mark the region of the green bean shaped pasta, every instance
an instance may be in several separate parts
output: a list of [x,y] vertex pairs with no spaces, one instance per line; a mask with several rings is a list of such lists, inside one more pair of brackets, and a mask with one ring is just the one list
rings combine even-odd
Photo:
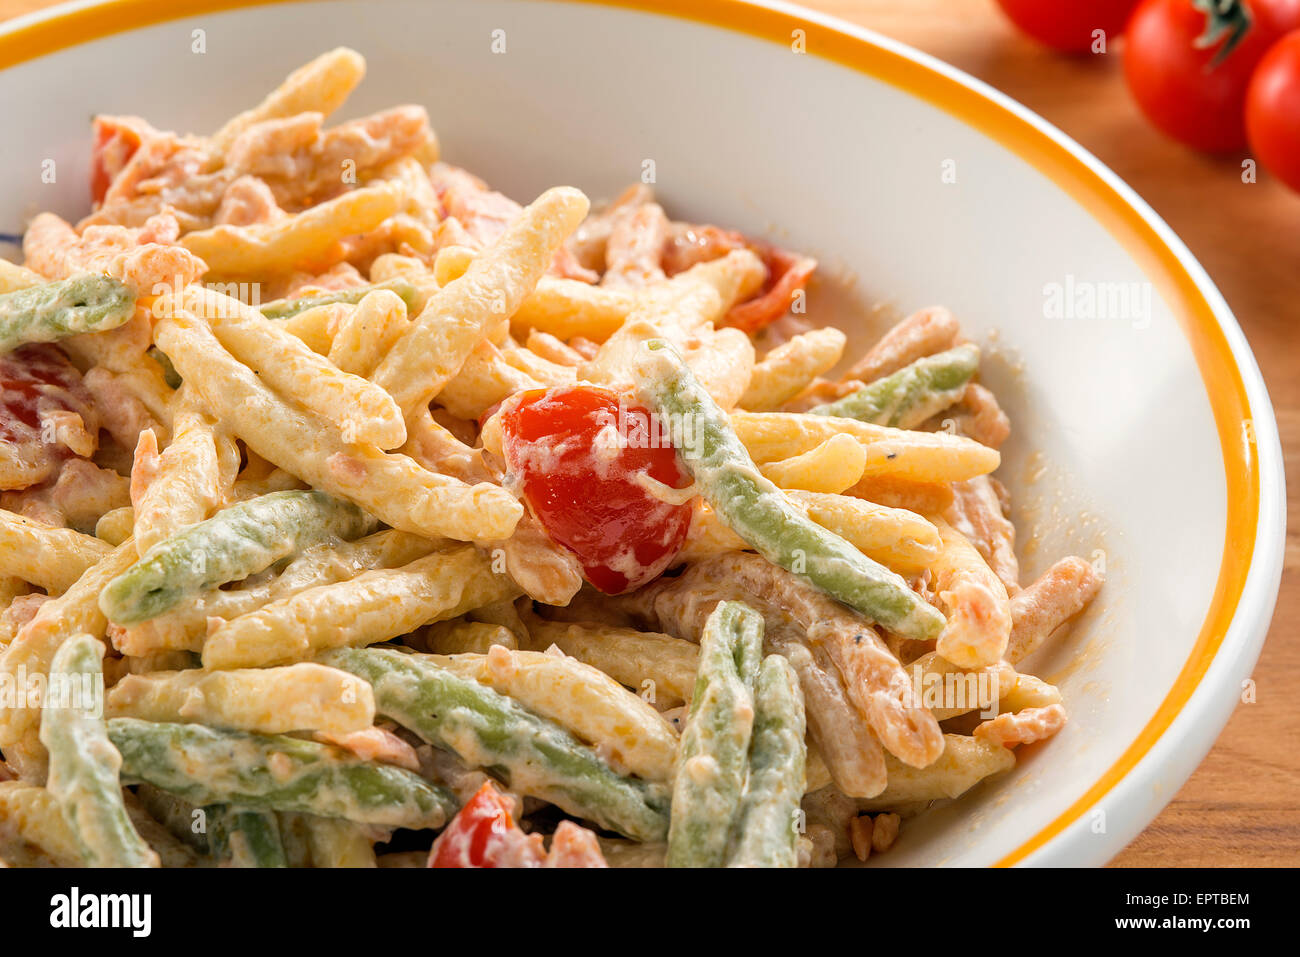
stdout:
[[[104,644],[87,634],[79,634],[65,641],[53,658],[39,735],[49,754],[48,791],[56,798],[89,867],[157,867],[159,858],[137,832],[125,806],[118,773],[123,760],[110,741],[102,714],[103,681],[102,666]],[[98,695],[98,702],[81,700]]]
[[901,636],[919,640],[935,639],[946,623],[943,614],[916,594],[902,577],[869,558],[847,541],[811,521],[769,480],[761,475],[731,426],[726,414],[714,401],[672,347],[662,340],[650,339],[637,347],[638,397],[690,440],[679,441],[679,452],[704,496],[721,520],[769,561],[805,578],[826,593]]
[[690,712],[682,732],[674,782],[667,852],[668,867],[724,867],[730,837],[738,823],[748,766],[748,756],[755,715],[753,688],[761,657],[764,618],[744,603],[723,601],[710,613],[701,636],[699,664]]
[[100,595],[100,608],[112,622],[131,625],[155,617],[204,590],[248,577],[312,545],[333,539],[352,539],[368,532],[374,524],[357,506],[319,491],[290,490],[271,493],[237,504],[155,545],[141,560],[108,583]]
[[273,301],[260,307],[262,315],[270,319],[286,319],[317,306],[337,304],[355,304],[371,292],[382,289],[392,291],[402,299],[409,311],[414,311],[419,303],[421,294],[417,287],[405,279],[395,278],[378,283],[339,291]]
[[507,777],[512,788],[552,803],[569,812],[639,841],[663,841],[668,825],[664,787],[618,774],[604,759],[561,726],[525,709],[512,699],[470,679],[462,678],[416,654],[373,648],[336,650],[317,659],[323,663],[354,673],[372,684],[377,711],[414,732],[428,743],[453,752],[471,766],[485,768]]
[[75,335],[110,330],[123,324],[134,314],[136,293],[120,280],[105,275],[87,274],[0,294],[0,354],[5,354],[26,343],[49,342]]
[[980,352],[975,344],[965,344],[935,355],[923,357],[892,374],[883,377],[840,399],[809,409],[810,414],[814,414],[856,419],[874,424],[905,429],[913,428],[959,400],[979,366]]
[[806,744],[804,699],[794,669],[784,657],[773,654],[765,658],[756,683],[754,695],[755,715],[750,747],[748,781],[741,807],[737,834],[727,861],[728,867],[797,867],[797,836],[796,823],[805,787]]
[[210,852],[218,861],[242,868],[275,868],[288,866],[285,850],[280,835],[276,814],[270,811],[235,808],[222,805],[216,805],[206,809],[208,820],[208,835]]
[[123,757],[123,778],[134,783],[149,783],[197,805],[228,804],[244,810],[275,810],[294,811],[391,827],[440,828],[458,807],[453,795],[410,771],[393,766],[364,761],[332,746],[289,736],[220,731],[202,725],[143,721],[131,718],[113,718],[107,722],[109,736]]

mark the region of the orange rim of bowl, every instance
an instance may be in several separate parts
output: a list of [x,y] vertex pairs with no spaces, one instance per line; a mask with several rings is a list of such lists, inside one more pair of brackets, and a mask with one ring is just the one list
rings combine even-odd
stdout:
[[[1191,698],[1220,647],[1236,611],[1248,577],[1258,529],[1260,479],[1247,390],[1214,309],[1180,256],[1166,243],[1152,223],[1080,156],[1020,115],[958,79],[867,39],[786,11],[737,0],[577,0],[586,3],[684,19],[785,45],[791,44],[801,31],[807,54],[838,63],[918,97],[985,134],[1036,168],[1099,220],[1155,282],[1186,333],[1208,394],[1218,431],[1225,467],[1227,517],[1224,549],[1214,595],[1192,651],[1159,708],[1122,755],[1080,797],[1041,830],[995,863],[997,867],[1014,865],[1046,845],[1112,790],[1147,754]],[[0,69],[122,32],[202,14],[294,2],[300,0],[111,0],[101,4],[53,13],[0,36]]]

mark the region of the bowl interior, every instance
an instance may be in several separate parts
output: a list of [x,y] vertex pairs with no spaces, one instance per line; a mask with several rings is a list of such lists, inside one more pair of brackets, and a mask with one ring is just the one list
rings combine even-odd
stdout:
[[[733,226],[819,256],[824,276],[808,303],[813,318],[843,325],[859,349],[894,319],[918,307],[944,303],[988,353],[984,374],[1015,425],[999,476],[1011,489],[1025,582],[1065,553],[1104,562],[1110,578],[1099,600],[1068,636],[1028,665],[1063,688],[1072,721],[1058,738],[1025,754],[1014,772],[917,821],[887,860],[899,864],[985,864],[999,860],[1053,820],[1110,767],[1156,710],[1191,651],[1214,590],[1225,538],[1225,478],[1212,410],[1187,340],[1168,304],[1137,260],[1079,203],[1028,162],[951,114],[888,83],[784,44],[681,19],[598,5],[481,0],[475,4],[390,0],[380,3],[294,3],[200,15],[111,36],[0,72],[10,144],[0,163],[8,188],[0,197],[0,232],[19,233],[26,216],[45,208],[75,219],[88,210],[87,167],[92,113],[128,112],[177,130],[208,131],[257,100],[291,67],[343,42],[367,55],[370,75],[343,111],[348,117],[405,101],[427,105],[446,157],[524,202],[549,185],[568,182],[601,199],[646,174],[672,216]],[[42,181],[43,160],[54,160],[55,182]],[[1101,841],[1094,860],[1119,850]]]

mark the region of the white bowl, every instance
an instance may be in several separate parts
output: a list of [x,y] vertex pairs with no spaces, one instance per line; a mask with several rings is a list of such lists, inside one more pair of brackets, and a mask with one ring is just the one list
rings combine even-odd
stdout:
[[[0,231],[19,232],[27,216],[45,207],[75,219],[88,209],[89,119],[96,112],[139,113],[163,127],[206,132],[258,99],[290,68],[335,45],[348,44],[368,56],[370,76],[345,109],[351,116],[403,101],[427,104],[447,156],[524,201],[558,182],[578,185],[595,197],[610,196],[653,162],[658,193],[676,216],[734,226],[819,255],[824,271],[856,276],[862,301],[886,301],[900,313],[937,302],[949,306],[992,355],[984,373],[1016,424],[1000,474],[1013,492],[1026,578],[1066,552],[1104,559],[1109,578],[1100,598],[1065,641],[1033,664],[1061,685],[1073,718],[1064,733],[1024,758],[1013,772],[918,820],[881,864],[1100,864],[1115,854],[1157,814],[1207,752],[1237,701],[1264,639],[1279,582],[1285,526],[1281,454],[1274,418],[1257,366],[1232,315],[1201,267],[1153,211],[1079,145],[1004,96],[942,63],[879,36],[793,7],[710,0],[571,4],[520,0],[274,3],[126,0],[103,7],[82,3],[11,22],[0,35],[0,100],[7,105]],[[1050,293],[1070,283],[1099,292],[1103,283],[1134,283],[1138,296],[1112,318],[1053,318]],[[812,313],[852,326],[860,345],[882,320],[837,308],[824,288]],[[43,160],[55,161],[55,183],[42,182]]]

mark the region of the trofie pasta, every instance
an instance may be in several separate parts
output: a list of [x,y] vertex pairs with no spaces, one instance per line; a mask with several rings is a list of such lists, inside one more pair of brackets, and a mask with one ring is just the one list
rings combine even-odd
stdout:
[[557,185],[523,207],[443,159],[424,110],[406,105],[333,126],[328,119],[365,75],[363,58],[340,48],[297,70],[263,101],[210,134],[163,132],[134,117],[96,117],[92,212],[76,225],[44,212],[29,224],[22,263],[0,266],[0,864],[69,866],[798,867],[887,851],[916,814],[1016,765],[1016,748],[1052,737],[1066,724],[1069,701],[1023,665],[1099,592],[1101,571],[1070,556],[1022,587],[997,451],[1011,426],[979,378],[981,353],[944,309],[919,311],[847,364],[845,331],[811,321],[804,301],[815,261],[717,226],[674,221],[643,185],[594,210],[579,189]]

